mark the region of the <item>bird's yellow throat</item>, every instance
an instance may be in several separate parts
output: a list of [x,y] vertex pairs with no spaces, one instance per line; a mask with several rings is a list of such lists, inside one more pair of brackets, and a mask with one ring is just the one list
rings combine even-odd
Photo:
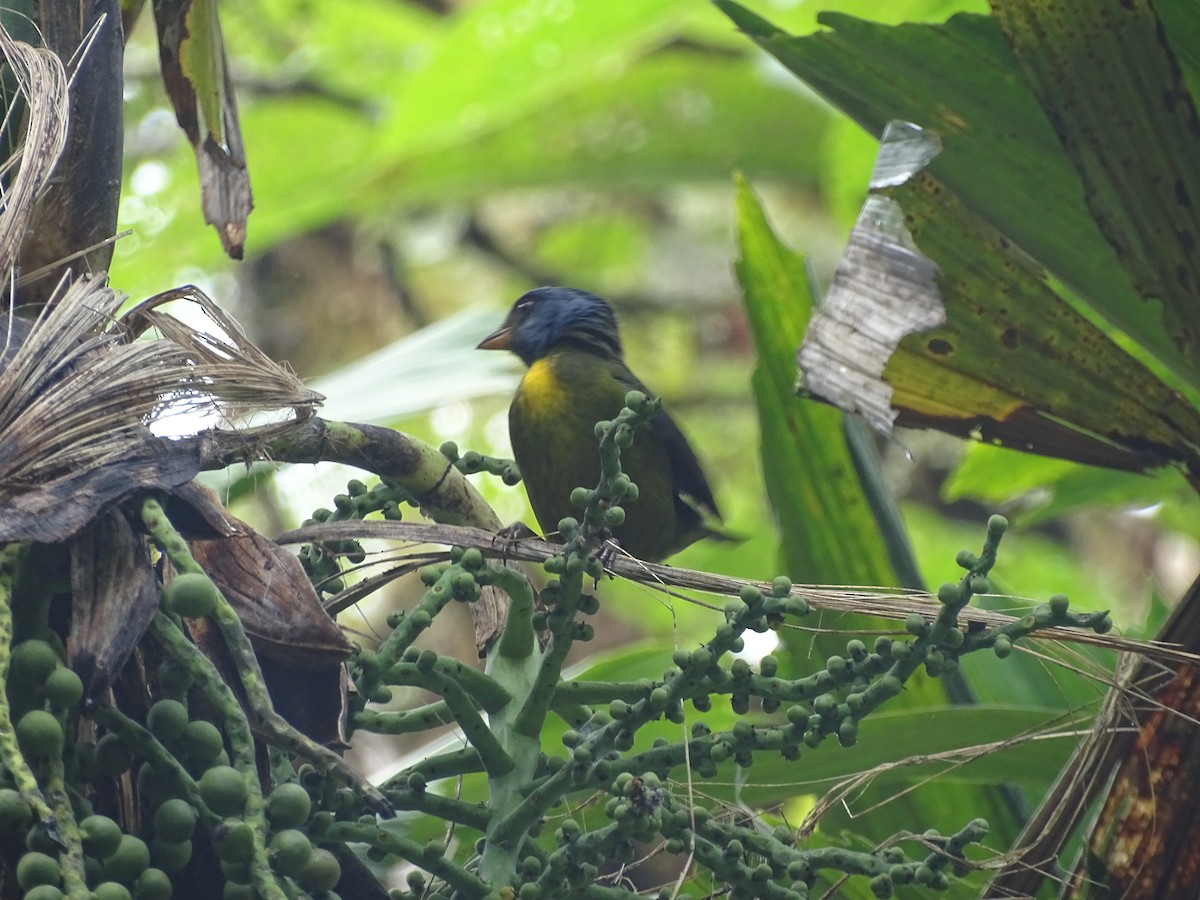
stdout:
[[520,382],[519,391],[523,404],[537,415],[549,415],[554,414],[566,406],[570,399],[562,384],[556,376],[549,356],[535,361],[529,368]]

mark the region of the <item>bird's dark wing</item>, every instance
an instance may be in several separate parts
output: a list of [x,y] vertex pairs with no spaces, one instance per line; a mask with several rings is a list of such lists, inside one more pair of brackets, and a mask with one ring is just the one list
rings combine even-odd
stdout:
[[687,440],[669,415],[660,410],[647,425],[661,437],[668,452],[676,494],[692,500],[687,506],[699,506],[701,510],[719,518],[720,514],[707,479],[695,454]]
[[[654,431],[664,444],[670,461],[672,480],[677,500],[677,511],[701,524],[705,514],[719,518],[720,514],[707,479],[695,454],[687,440],[672,418],[661,408],[649,421],[646,427]],[[629,390],[638,390],[649,396],[654,396],[638,378],[622,365],[613,375]]]

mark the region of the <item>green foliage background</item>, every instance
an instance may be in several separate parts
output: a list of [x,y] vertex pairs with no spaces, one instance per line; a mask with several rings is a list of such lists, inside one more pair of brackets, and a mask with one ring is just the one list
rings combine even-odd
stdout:
[[[681,566],[759,578],[783,570],[799,583],[894,583],[842,446],[840,414],[783,398],[801,325],[793,308],[773,320],[746,318],[735,273],[748,293],[775,299],[825,282],[865,193],[875,142],[750,43],[715,6],[691,0],[599,4],[554,0],[480,0],[433,12],[422,4],[380,0],[351,4],[264,0],[222,8],[227,48],[234,66],[255,201],[244,266],[229,264],[199,217],[193,159],[160,95],[150,27],[134,37],[127,60],[127,173],[121,223],[135,232],[118,246],[111,279],[134,297],[197,280],[251,328],[252,336],[330,396],[326,416],[392,424],[436,444],[447,439],[489,454],[506,454],[503,413],[517,370],[468,349],[522,290],[546,280],[585,287],[613,300],[622,314],[631,364],[681,418],[712,475],[728,522],[751,538],[738,548],[696,545],[674,560]],[[932,586],[956,576],[949,565],[959,547],[975,545],[988,508],[1011,511],[1020,530],[1008,537],[995,584],[1005,594],[1040,599],[1062,590],[1082,609],[1113,608],[1118,628],[1146,636],[1197,568],[1195,498],[1175,473],[1125,476],[913,432],[882,448],[885,472],[898,495],[919,572]],[[871,840],[920,823],[949,829],[980,813],[994,820],[989,845],[1002,850],[1014,833],[993,787],[1012,780],[1034,804],[1073,745],[1072,732],[1100,698],[1104,686],[1033,658],[996,662],[971,658],[963,668],[981,709],[955,708],[934,684],[915,702],[869,721],[855,750],[754,767],[745,782],[713,788],[731,802],[767,805],[793,825],[829,781],[902,754],[939,752],[1051,726],[1066,736],[1020,746],[930,779],[930,765],[892,771],[828,816],[818,841]],[[588,678],[661,671],[675,647],[690,647],[720,614],[615,583],[606,586],[600,655],[577,662]],[[234,510],[270,531],[296,524],[344,484],[346,475],[303,471],[256,484]],[[880,20],[879,3],[760,3],[754,10],[795,35],[813,31],[818,8]],[[887,23],[942,20],[956,12],[986,13],[986,4],[912,1],[887,4]],[[784,634],[784,666],[799,671],[824,654],[807,631]],[[486,479],[478,484],[505,520],[530,517],[520,492]],[[358,750],[369,769],[393,770],[396,756],[427,751],[395,740]],[[367,642],[387,610],[376,603],[341,618]],[[1002,195],[1010,175],[984,157],[965,162],[988,175],[981,188]],[[441,651],[473,659],[468,629],[443,628]],[[436,838],[437,823],[405,822],[419,837]],[[863,623],[829,619],[821,627],[845,630]],[[776,531],[768,492],[785,511]],[[412,599],[412,587],[388,598],[400,606]],[[1023,602],[1005,597],[994,605],[1011,611]]]

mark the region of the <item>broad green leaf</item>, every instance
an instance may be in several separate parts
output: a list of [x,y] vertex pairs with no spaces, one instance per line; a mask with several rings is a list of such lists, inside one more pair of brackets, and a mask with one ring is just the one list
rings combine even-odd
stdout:
[[1191,509],[1195,521],[1196,494],[1181,471],[1167,467],[1149,474],[1123,473],[1015,452],[984,444],[971,445],[943,486],[943,496],[950,501],[968,497],[993,505],[1017,503],[1009,518],[1019,525],[1029,527],[1089,508],[1143,508],[1156,504],[1169,504],[1176,510]]
[[908,229],[921,252],[939,265],[946,324],[905,338],[883,373],[895,390],[893,405],[908,411],[904,424],[932,424],[966,436],[977,430],[984,439],[995,439],[1018,448],[1116,468],[1143,469],[1173,461],[1194,461],[1200,444],[1200,412],[1059,297],[1041,269],[986,222],[969,211],[930,174],[924,173],[886,193],[903,208]]
[[[407,201],[469,197],[485,190],[564,183],[593,187],[657,186],[682,180],[724,178],[733,164],[760,176],[813,183],[817,175],[818,143],[830,114],[822,106],[780,85],[766,85],[751,60],[740,58],[701,59],[681,50],[648,56],[617,80],[602,79],[525,115],[503,128],[436,152],[423,151],[381,177],[393,196]],[[747,135],[770,135],[748,142]]]
[[1061,298],[1041,267],[983,219],[970,211],[931,174],[942,146],[939,137],[910,124],[893,122],[885,130],[868,196],[825,301],[806,334],[798,359],[808,391],[847,410],[861,412],[875,428],[888,433],[894,424],[928,427],[1029,451],[1117,469],[1144,470],[1178,461],[1200,468],[1200,412]]
[[1088,211],[1080,179],[1037,101],[1027,87],[998,28],[990,18],[960,13],[943,25],[882,26],[835,14],[820,18],[830,30],[799,38],[790,36],[731,0],[714,2],[763,48],[870,132],[879,136],[887,120],[904,119],[940,133],[947,148],[929,170],[939,183],[959,197],[967,210],[984,218],[1018,248],[1028,254],[1185,378],[1200,381],[1171,339],[1160,313],[1136,294],[1122,265]]
[[224,101],[224,54],[216,3],[211,0],[193,0],[188,4],[178,4],[187,8],[183,17],[184,35],[178,46],[179,65],[194,93],[201,132],[221,145],[226,143],[222,121]]
[[1200,373],[1200,251],[1200,170],[1195,163],[1200,151],[1200,117],[1162,24],[1151,2],[1125,2],[1106,16],[1084,4],[1047,5],[1026,0],[997,0],[992,11],[1026,79],[1081,178],[1089,210],[1121,262],[1149,314],[1162,317],[1171,340],[1191,365],[1190,382]]
[[514,117],[610,73],[618,74],[634,59],[669,36],[681,14],[694,5],[688,0],[645,0],[630,4],[593,4],[549,0],[543,3],[526,0],[493,0],[468,7],[450,18],[435,39],[416,51],[419,62],[393,95],[398,113],[372,150],[378,160],[478,137]]

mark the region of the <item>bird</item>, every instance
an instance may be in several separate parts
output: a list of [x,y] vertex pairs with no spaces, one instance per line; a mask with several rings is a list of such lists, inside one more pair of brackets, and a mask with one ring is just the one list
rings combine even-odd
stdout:
[[[597,422],[617,417],[630,390],[651,393],[625,363],[616,315],[608,302],[585,290],[550,285],[528,291],[517,300],[500,327],[477,344],[478,349],[512,351],[528,367],[517,388],[508,416],[510,442],[536,519],[546,535],[556,534],[561,519],[581,515],[569,498],[575,486],[596,487],[600,474],[600,458],[594,429]],[[647,562],[658,562],[700,539],[739,540],[723,528],[711,488],[692,447],[672,418],[660,408],[635,434],[633,445],[621,452],[622,469],[638,487],[638,500],[625,504],[625,521],[613,529],[612,538],[629,554]]]

